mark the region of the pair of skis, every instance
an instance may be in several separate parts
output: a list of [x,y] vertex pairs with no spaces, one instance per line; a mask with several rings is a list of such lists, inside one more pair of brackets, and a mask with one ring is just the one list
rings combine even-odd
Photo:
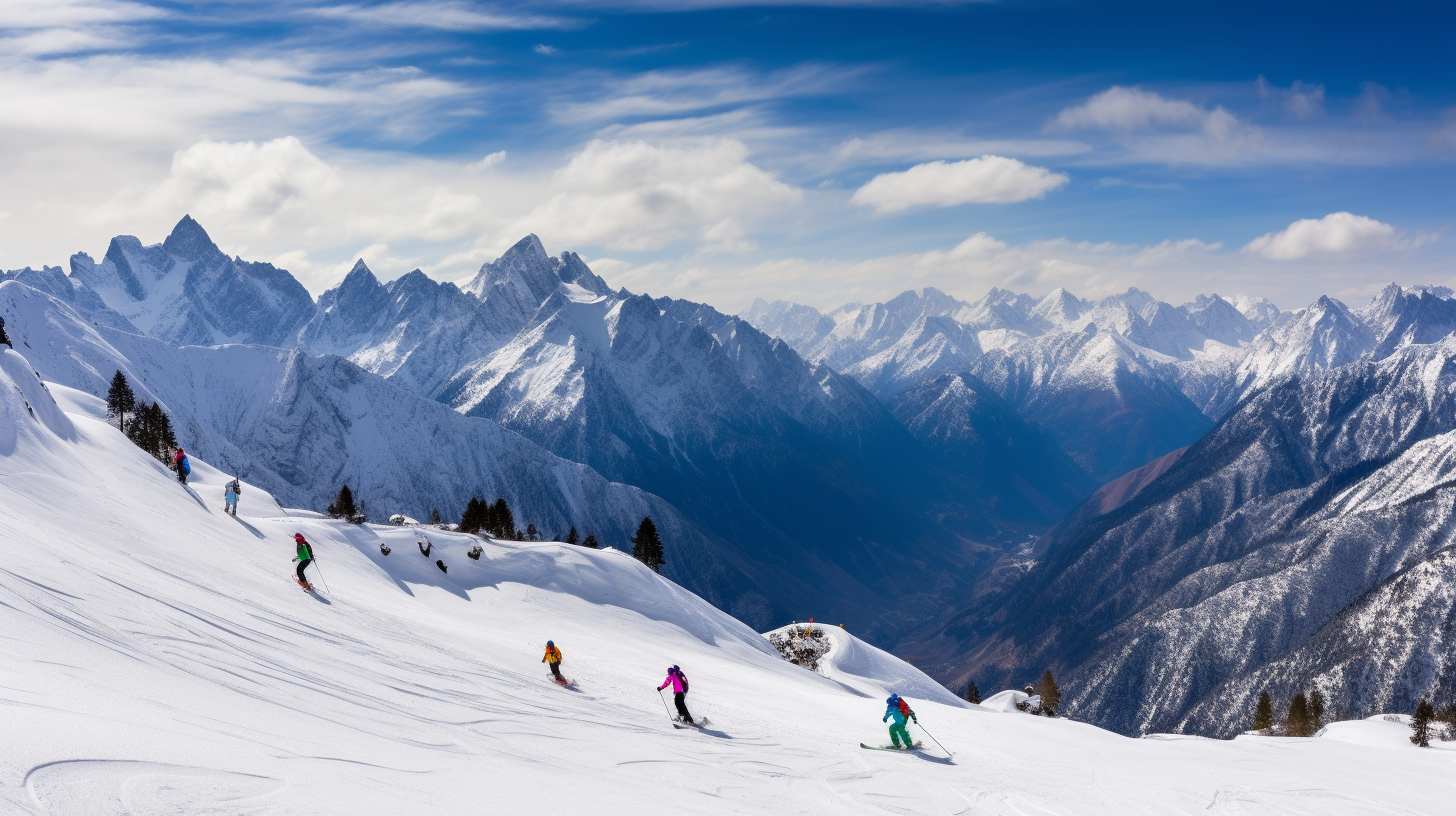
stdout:
[[871,750],[876,750],[902,752],[918,751],[923,749],[923,743],[915,742],[909,749],[891,745],[878,745],[880,746],[871,745],[861,742],[859,744],[861,748]]

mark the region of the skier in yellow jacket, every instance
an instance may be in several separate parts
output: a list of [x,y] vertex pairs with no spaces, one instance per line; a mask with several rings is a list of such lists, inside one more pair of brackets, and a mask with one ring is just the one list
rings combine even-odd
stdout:
[[542,662],[547,663],[553,675],[555,681],[564,685],[567,682],[560,672],[560,665],[563,659],[563,654],[555,645],[553,641],[547,640],[546,647]]

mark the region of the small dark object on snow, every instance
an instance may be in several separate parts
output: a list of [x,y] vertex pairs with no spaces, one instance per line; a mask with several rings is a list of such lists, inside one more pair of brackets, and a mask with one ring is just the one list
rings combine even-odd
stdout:
[[392,552],[392,550],[387,543],[381,543],[380,550],[382,555],[387,556]]
[[467,553],[467,556],[473,560],[479,560],[482,553],[482,548],[477,544],[470,549]]
[[441,560],[436,560],[436,565],[443,573],[447,573],[448,569],[445,563]]
[[432,542],[422,541],[417,541],[417,545],[421,554],[426,557],[430,556],[432,549]]

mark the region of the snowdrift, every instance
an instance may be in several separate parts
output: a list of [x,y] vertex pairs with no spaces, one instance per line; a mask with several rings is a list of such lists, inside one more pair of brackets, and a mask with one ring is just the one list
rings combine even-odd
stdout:
[[[1442,813],[1452,800],[1456,753],[1367,746],[1336,740],[1135,741],[1077,723],[1014,716],[911,697],[922,721],[956,758],[861,751],[857,742],[883,743],[882,700],[844,686],[918,683],[914,671],[846,635],[827,678],[785,663],[760,635],[620,553],[553,543],[483,542],[479,562],[465,557],[472,538],[427,528],[350,525],[282,507],[246,483],[237,519],[221,514],[223,475],[197,460],[187,487],[108,425],[94,397],[43,384],[20,354],[0,349],[0,667],[0,706],[7,738],[0,742],[0,814],[476,814],[487,812],[746,814],[949,813],[1203,813],[1233,808],[1248,813],[1313,814]],[[668,664],[681,664],[693,682],[688,704],[712,725],[703,731],[673,729],[656,688]],[[301,592],[291,578],[294,531],[314,541],[318,595]],[[548,637],[562,648],[575,691],[551,684],[539,657]]]
[[916,700],[930,700],[950,706],[967,705],[937,682],[910,664],[836,626],[817,624],[794,623],[769,632],[765,636],[786,635],[793,630],[812,626],[828,643],[828,651],[819,659],[816,672],[862,695],[883,700],[891,691]]

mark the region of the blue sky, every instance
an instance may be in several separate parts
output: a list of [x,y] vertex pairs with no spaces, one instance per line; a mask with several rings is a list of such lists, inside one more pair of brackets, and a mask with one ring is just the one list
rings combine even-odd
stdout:
[[64,263],[71,251],[101,252],[112,233],[159,240],[184,211],[197,216],[226,251],[285,265],[317,293],[338,280],[361,255],[385,279],[419,267],[442,280],[460,279],[529,230],[555,251],[577,249],[614,284],[740,308],[756,297],[786,297],[826,307],[931,284],[972,299],[994,285],[1041,293],[1060,285],[1090,296],[1138,286],[1175,301],[1205,290],[1265,296],[1292,307],[1328,291],[1357,301],[1388,280],[1450,283],[1456,179],[1456,21],[1448,7],[1216,4],[1171,11],[1163,5],[1062,2],[926,3],[591,0],[498,4],[428,0],[280,3],[137,0],[12,0],[0,9],[0,113],[8,162],[0,170],[0,267]]

